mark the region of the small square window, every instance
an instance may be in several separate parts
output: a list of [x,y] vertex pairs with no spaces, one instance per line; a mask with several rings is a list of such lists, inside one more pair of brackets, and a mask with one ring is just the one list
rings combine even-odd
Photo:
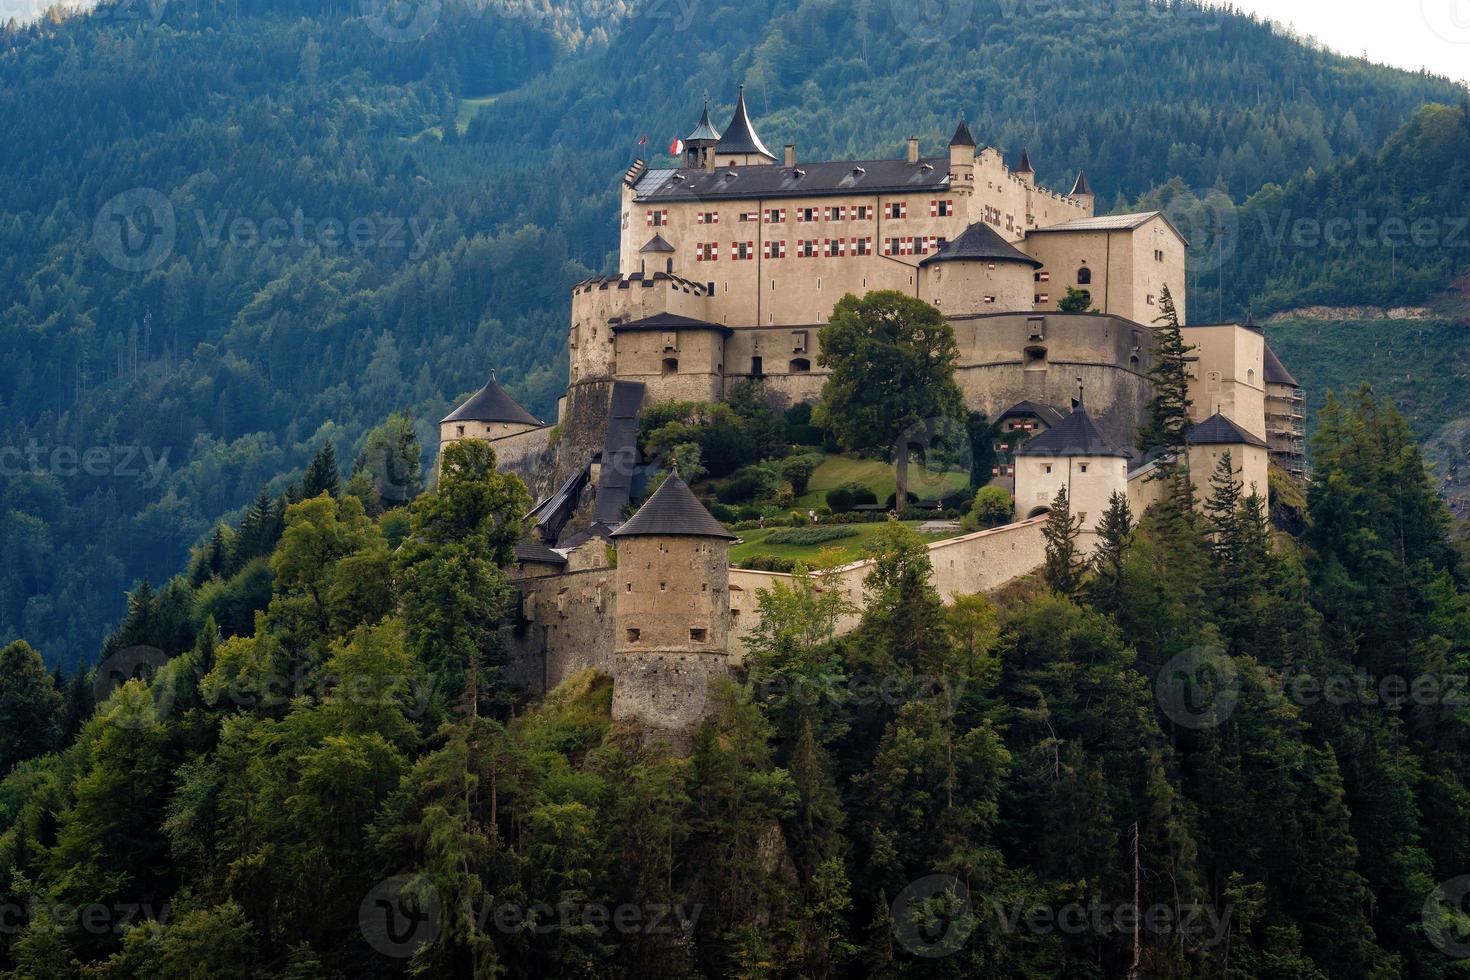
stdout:
[[707,641],[707,630],[703,628],[690,628],[690,640],[693,642],[698,642],[702,643]]
[[641,634],[641,630],[637,628],[628,628],[626,631],[626,636],[627,642],[634,643],[639,642]]

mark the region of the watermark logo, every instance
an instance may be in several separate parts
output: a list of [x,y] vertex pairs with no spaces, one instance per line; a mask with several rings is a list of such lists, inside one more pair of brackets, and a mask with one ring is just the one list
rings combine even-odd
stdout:
[[[918,464],[930,480],[949,474],[965,474],[963,488],[968,490],[968,478],[973,465],[973,455],[967,427],[963,419],[951,417],[938,417],[924,420],[905,428],[893,442],[889,453],[890,462],[896,465],[906,458],[910,464],[910,494],[914,489],[914,464]],[[895,506],[901,510],[906,506],[905,502],[895,501]]]
[[911,954],[924,958],[942,958],[957,952],[967,942],[977,923],[968,889],[957,877],[945,874],[935,874],[917,880],[901,891],[891,907],[894,936],[902,947]]
[[1470,44],[1470,0],[1420,0],[1421,16],[1434,34],[1440,38],[1455,44]]
[[975,0],[890,0],[890,9],[896,25],[903,32],[921,43],[953,40],[969,25],[974,22],[977,13]]
[[106,202],[96,216],[93,228],[93,243],[100,255],[113,266],[125,272],[144,272],[156,268],[168,257],[174,247],[177,228],[174,208],[166,196],[153,188],[136,188],[120,193]]
[[1240,242],[1239,214],[1233,200],[1222,190],[1212,188],[1207,190],[1175,193],[1163,207],[1164,214],[1189,244],[1189,267],[1192,272],[1213,272],[1223,268],[1237,252]]
[[399,875],[380,882],[372,888],[359,905],[359,924],[361,932],[368,944],[376,951],[391,958],[406,959],[437,939],[441,925],[442,906],[438,891],[426,877],[421,875]]
[[371,32],[384,40],[395,43],[412,43],[424,39],[436,26],[442,9],[442,0],[364,0],[364,21]]
[[1426,900],[1422,913],[1422,920],[1426,934],[1433,945],[1447,956],[1456,959],[1470,959],[1470,875],[1462,875],[1441,884]]
[[1156,685],[1157,700],[1165,716],[1180,727],[1199,730],[1216,727],[1225,722],[1233,712],[1240,696],[1240,679],[1233,660],[1217,649],[1202,647],[1186,651],[1170,659],[1159,672]]
[[94,699],[99,705],[105,702],[130,681],[139,680],[149,687],[153,701],[152,718],[141,712],[115,712],[110,721],[121,727],[142,728],[158,722],[167,716],[172,707],[171,685],[154,683],[156,676],[169,662],[168,654],[156,647],[139,645],[127,647],[110,655],[100,662],[94,674]]

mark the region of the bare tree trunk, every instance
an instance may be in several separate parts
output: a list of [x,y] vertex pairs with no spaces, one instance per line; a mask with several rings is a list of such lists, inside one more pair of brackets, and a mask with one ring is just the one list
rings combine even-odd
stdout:
[[908,473],[910,458],[910,451],[908,445],[904,444],[899,446],[895,462],[896,489],[895,500],[895,512],[901,515],[907,507],[908,481]]
[[1141,960],[1140,931],[1141,911],[1139,907],[1140,902],[1139,826],[1136,821],[1132,829],[1133,861],[1133,958],[1127,975],[1129,980],[1138,980]]

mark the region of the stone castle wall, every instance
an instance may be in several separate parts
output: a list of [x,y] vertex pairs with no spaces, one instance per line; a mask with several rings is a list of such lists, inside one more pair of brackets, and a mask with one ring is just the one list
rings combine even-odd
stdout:
[[[1046,519],[1042,517],[934,543],[928,546],[935,586],[946,603],[958,596],[990,592],[1038,569],[1045,561],[1045,542],[1042,532]],[[793,583],[793,575],[735,568],[729,571],[731,628],[729,650],[732,663],[744,663],[744,639],[758,625],[757,593],[777,582]],[[838,580],[847,598],[861,609],[864,595],[863,584],[875,564],[871,559],[847,565],[837,570]],[[849,615],[839,623],[839,633],[848,633],[858,625],[860,615]]]

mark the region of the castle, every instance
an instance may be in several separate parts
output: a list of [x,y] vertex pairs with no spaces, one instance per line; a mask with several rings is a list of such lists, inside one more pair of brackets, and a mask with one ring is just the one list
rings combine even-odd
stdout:
[[[537,498],[533,535],[518,549],[515,573],[522,595],[521,620],[506,636],[517,681],[543,691],[584,667],[598,667],[614,676],[614,715],[678,739],[698,725],[709,680],[739,662],[756,613],[755,594],[781,575],[729,567],[730,534],[675,474],[631,517],[624,513],[644,472],[637,456],[637,423],[644,405],[662,401],[718,401],[741,381],[760,380],[773,408],[818,400],[824,380],[818,333],[843,295],[895,289],[935,305],[954,328],[960,352],[955,376],[969,408],[999,421],[1004,441],[995,479],[1014,492],[1015,523],[931,545],[937,587],[947,596],[991,590],[1040,566],[1044,550],[1040,527],[1056,491],[1065,486],[1086,533],[1094,530],[1112,493],[1125,492],[1139,514],[1163,492],[1131,445],[1151,395],[1152,332],[1165,289],[1174,299],[1192,355],[1189,385],[1195,422],[1188,462],[1195,483],[1204,484],[1228,451],[1244,488],[1266,493],[1269,460],[1303,477],[1302,392],[1254,323],[1192,325],[1184,305],[1187,242],[1162,211],[1096,217],[1094,194],[1082,170],[1066,195],[1040,186],[1024,149],[1013,170],[996,149],[978,147],[962,117],[943,156],[923,157],[916,138],[894,160],[802,161],[789,143],[778,160],[756,133],[741,90],[728,126],[716,131],[707,110],[681,147],[682,167],[653,170],[639,159],[621,176],[619,272],[572,286],[568,388],[553,426],[531,417],[493,379],[441,422],[441,445],[466,437],[490,441],[501,465],[524,476]],[[840,585],[859,603],[866,562],[838,570]],[[1089,312],[1061,312],[1059,305],[1070,289],[1086,304]]]

